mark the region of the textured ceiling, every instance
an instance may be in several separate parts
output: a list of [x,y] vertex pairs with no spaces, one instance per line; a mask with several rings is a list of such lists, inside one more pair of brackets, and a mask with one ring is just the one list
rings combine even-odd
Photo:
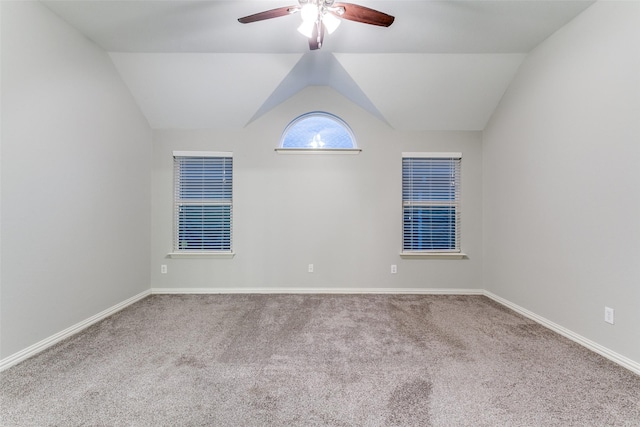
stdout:
[[396,16],[396,22],[387,29],[344,20],[335,33],[327,36],[322,50],[309,53],[307,40],[296,31],[300,18],[294,15],[248,24],[239,24],[236,18],[264,10],[294,4],[296,0],[270,1],[257,0],[211,1],[45,1],[48,7],[108,52],[153,128],[208,128],[244,126],[306,87],[316,85],[331,87],[381,120],[398,129],[482,130],[525,56],[533,48],[590,5],[593,1],[485,1],[481,0],[467,1],[353,1]]

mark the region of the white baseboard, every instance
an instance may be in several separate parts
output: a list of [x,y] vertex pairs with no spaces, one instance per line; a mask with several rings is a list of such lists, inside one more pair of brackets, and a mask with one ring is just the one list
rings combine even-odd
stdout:
[[146,290],[138,294],[99,313],[66,329],[47,338],[16,353],[12,355],[0,360],[0,372],[19,363],[24,360],[31,357],[61,341],[112,315],[119,311],[151,294],[151,290]]
[[437,295],[484,295],[484,291],[480,289],[458,289],[436,288],[337,288],[333,287],[319,288],[290,288],[285,288],[151,288],[151,294],[414,294]]
[[607,348],[551,321],[511,302],[486,290],[482,293],[489,298],[540,324],[581,345],[592,351],[637,374],[640,375],[640,363],[634,361]]

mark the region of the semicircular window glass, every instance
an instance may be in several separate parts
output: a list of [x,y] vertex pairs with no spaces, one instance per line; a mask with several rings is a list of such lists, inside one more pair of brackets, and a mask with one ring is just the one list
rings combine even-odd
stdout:
[[285,129],[282,135],[280,143],[280,148],[284,148],[318,150],[326,149],[335,150],[345,149],[350,150],[357,149],[355,138],[350,128],[343,120],[336,116],[325,112],[311,112],[300,116],[293,120]]

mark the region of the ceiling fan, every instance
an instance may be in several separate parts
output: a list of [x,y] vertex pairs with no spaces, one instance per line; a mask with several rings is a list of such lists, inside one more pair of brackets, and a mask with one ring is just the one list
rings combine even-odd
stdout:
[[322,48],[325,30],[330,34],[340,25],[340,18],[377,26],[388,27],[394,22],[394,17],[379,11],[355,4],[339,2],[332,0],[298,0],[298,5],[282,7],[261,12],[237,19],[241,23],[249,23],[294,14],[300,12],[303,22],[297,30],[309,38],[309,46],[312,51]]

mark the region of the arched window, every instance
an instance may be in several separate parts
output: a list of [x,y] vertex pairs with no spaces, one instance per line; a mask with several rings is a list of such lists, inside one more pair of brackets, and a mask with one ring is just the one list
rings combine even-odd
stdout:
[[329,113],[316,111],[304,114],[294,119],[285,129],[282,135],[277,151],[282,152],[335,152],[356,153],[360,151],[357,147],[354,135],[349,126],[341,118]]

